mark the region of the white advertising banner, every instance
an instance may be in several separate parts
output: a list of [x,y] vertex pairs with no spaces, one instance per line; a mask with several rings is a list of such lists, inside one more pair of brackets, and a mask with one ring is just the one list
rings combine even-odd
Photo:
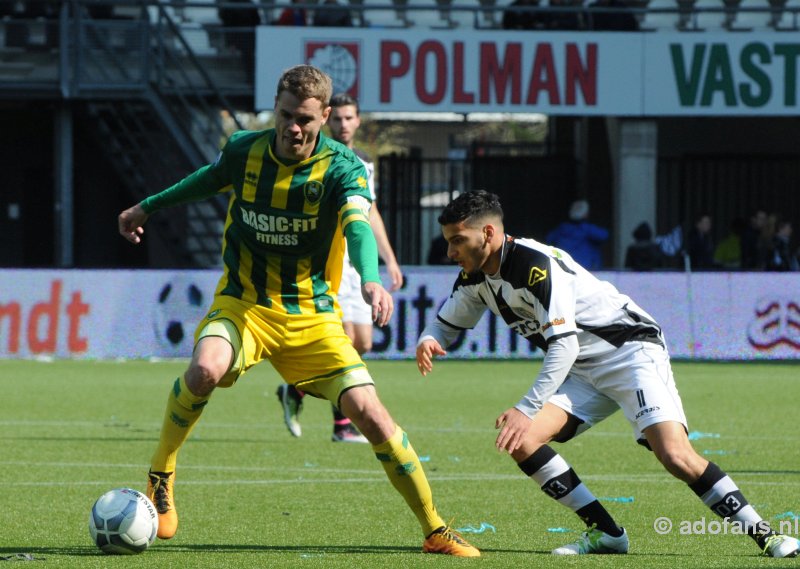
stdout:
[[[61,358],[119,358],[188,357],[191,353],[194,329],[210,304],[219,275],[219,271],[124,271],[0,270],[0,358],[56,357]],[[795,273],[643,273],[609,272],[597,274],[630,296],[657,320],[663,328],[672,357],[709,360],[800,359],[800,280]],[[451,267],[405,267],[406,286],[395,294],[395,314],[387,327],[375,330],[374,347],[368,358],[401,359],[414,358],[416,338],[449,294],[458,271]],[[542,356],[520,337],[512,335],[501,319],[487,313],[475,329],[467,332],[448,351],[451,358],[521,358]]]
[[272,109],[278,77],[286,68],[303,63],[315,64],[332,76],[335,92],[347,92],[358,98],[363,111],[533,112],[557,115],[605,115],[628,116],[684,115],[797,115],[799,39],[778,33],[739,34],[725,33],[585,33],[464,30],[327,28],[262,26],[257,29],[256,86],[256,108]]
[[757,35],[729,33],[690,35],[656,33],[647,35],[643,56],[643,107],[639,114],[651,116],[656,115],[796,115],[800,109],[798,101],[800,41],[797,36],[789,37],[779,33]]

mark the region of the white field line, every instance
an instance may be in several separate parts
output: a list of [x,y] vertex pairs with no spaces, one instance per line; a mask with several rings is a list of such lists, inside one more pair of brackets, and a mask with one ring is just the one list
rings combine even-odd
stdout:
[[[252,485],[343,484],[385,482],[386,478],[378,468],[373,470],[353,469],[321,468],[310,466],[302,468],[254,467],[195,465],[181,466],[181,471],[224,472],[261,472],[266,474],[271,471],[299,473],[293,478],[282,477],[262,479],[245,479],[197,480],[181,478],[180,485],[214,486],[235,484],[240,485]],[[93,463],[0,461],[0,466],[24,466],[29,471],[39,468],[102,468],[143,470],[142,464],[113,464]],[[625,483],[681,483],[665,473],[643,473],[639,474],[582,474],[582,479],[588,482],[595,481],[617,481]],[[521,474],[477,473],[442,474],[428,473],[430,481],[469,482],[495,482],[524,481],[525,477]],[[0,487],[65,487],[119,484],[119,481],[83,480],[34,481],[8,481],[0,480]],[[758,479],[750,479],[745,476],[737,476],[737,482],[746,486],[763,486],[796,487],[800,486],[800,480],[764,480],[768,476],[780,477],[780,474],[768,475],[761,474]],[[348,475],[343,477],[336,475]]]
[[[115,428],[158,429],[162,423],[142,423],[111,418],[97,421],[62,420],[0,420],[0,427],[6,426],[11,427],[17,426],[32,427],[88,427],[104,429]],[[203,422],[199,423],[204,431],[218,429],[222,430],[232,429],[239,430],[250,429],[258,431],[285,431],[285,426],[281,423],[236,423]],[[724,433],[718,438],[709,438],[709,444],[714,443],[716,447],[728,441],[744,440],[797,441],[797,435],[767,435],[759,436],[732,434]],[[406,429],[411,432],[474,433],[495,433],[492,427],[481,428],[456,426],[448,427],[428,427],[411,425]],[[632,431],[610,432],[602,432],[589,430],[574,440],[583,440],[588,437],[633,437]],[[695,444],[702,444],[702,440],[696,440]],[[59,438],[53,437],[54,441]]]

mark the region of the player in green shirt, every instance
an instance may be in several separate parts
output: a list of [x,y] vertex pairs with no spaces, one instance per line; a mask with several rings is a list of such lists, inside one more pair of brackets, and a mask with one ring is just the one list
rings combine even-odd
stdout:
[[371,376],[343,329],[336,295],[341,277],[345,238],[352,261],[362,278],[362,293],[378,325],[386,325],[393,311],[392,298],[379,282],[376,244],[368,221],[370,204],[364,167],[350,150],[320,133],[330,113],[331,79],[313,66],[301,65],[287,70],[279,80],[275,102],[275,129],[258,132],[244,132],[234,135],[214,162],[167,189],[120,213],[119,232],[132,243],[140,243],[147,217],[161,208],[210,197],[222,191],[230,194],[222,251],[224,270],[211,307],[195,333],[195,349],[187,371],[171,388],[159,444],[152,458],[147,490],[159,513],[159,537],[166,540],[175,534],[178,522],[173,495],[177,455],[216,387],[230,387],[248,368],[267,359],[286,381],[313,395],[328,399],[353,421],[370,442],[394,487],[399,491],[417,517],[425,536],[423,551],[461,556],[479,556],[480,552],[448,527],[436,511],[427,478],[405,432],[396,424],[379,399]]

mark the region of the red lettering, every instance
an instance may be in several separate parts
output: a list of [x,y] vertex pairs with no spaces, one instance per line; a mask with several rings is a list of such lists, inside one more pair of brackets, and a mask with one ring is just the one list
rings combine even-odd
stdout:
[[526,103],[530,105],[535,105],[538,100],[539,91],[547,91],[550,105],[560,105],[560,99],[558,85],[558,81],[551,44],[538,44],[534,59],[533,68],[531,73]]
[[80,332],[80,318],[88,314],[90,310],[90,306],[82,302],[82,296],[80,291],[72,293],[71,302],[67,305],[66,310],[69,320],[68,348],[70,352],[74,353],[87,351],[88,345],[87,338],[79,336]]
[[593,43],[587,44],[586,62],[584,66],[581,60],[579,48],[576,44],[570,43],[566,45],[566,104],[571,105],[576,104],[576,87],[579,83],[584,102],[588,105],[596,105],[597,101],[597,44]]
[[469,104],[474,103],[474,93],[464,91],[464,46],[463,42],[455,42],[453,48],[454,53],[453,72],[454,77],[453,100],[454,103],[460,103]]
[[[43,302],[35,304],[31,310],[28,325],[28,341],[31,352],[35,354],[45,352],[55,352],[57,336],[59,314],[60,298],[62,283],[60,280],[54,280],[51,284],[51,293],[49,302]],[[42,317],[46,317],[48,319],[45,339],[40,339],[38,334],[39,328],[39,322]]]
[[[417,52],[415,65],[416,67],[415,80],[417,96],[421,102],[429,105],[438,104],[443,100],[447,89],[447,56],[445,48],[440,42],[429,40],[423,42],[419,47]],[[427,75],[427,65],[428,55],[432,55],[435,62],[434,87],[432,91],[428,91],[426,83]]]
[[398,41],[385,41],[381,43],[381,65],[380,100],[383,104],[392,102],[391,81],[396,78],[402,77],[409,72],[410,64],[410,51],[408,47],[405,43]]
[[0,325],[4,319],[8,318],[8,352],[12,354],[19,352],[19,337],[21,318],[21,308],[19,303],[15,302],[11,302],[5,305],[0,305]]
[[511,104],[517,104],[521,103],[521,59],[522,47],[520,43],[509,43],[506,47],[502,63],[498,60],[497,47],[495,43],[484,42],[480,46],[480,104],[489,104],[493,102],[490,96],[490,87],[494,88],[497,103],[501,104],[505,102],[509,82],[511,82]]

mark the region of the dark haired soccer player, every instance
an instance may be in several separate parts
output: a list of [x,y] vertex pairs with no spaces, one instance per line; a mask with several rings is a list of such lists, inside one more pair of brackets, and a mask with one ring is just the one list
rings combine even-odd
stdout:
[[473,328],[487,309],[503,318],[512,329],[546,352],[542,367],[532,387],[516,405],[498,416],[496,447],[510,454],[522,471],[548,495],[575,512],[586,523],[588,530],[575,542],[553,550],[553,554],[627,553],[628,537],[564,459],[547,444],[567,441],[621,409],[632,426],[637,442],[652,450],[667,471],[682,481],[715,513],[734,522],[752,537],[767,557],[795,557],[798,553],[797,539],[775,533],[750,505],[732,479],[715,464],[698,455],[688,440],[685,414],[672,375],[670,361],[660,327],[642,308],[608,282],[600,281],[561,250],[530,239],[517,239],[504,233],[502,208],[496,195],[481,190],[461,194],[446,207],[438,219],[448,245],[448,256],[462,267],[451,294],[438,313],[436,320],[423,331],[417,346],[417,364],[423,376],[432,371],[432,357],[441,356],[462,330]]
[[[333,96],[330,102],[331,112],[328,123],[332,138],[352,150],[365,167],[367,174],[367,183],[373,204],[369,212],[369,222],[376,240],[379,254],[383,260],[391,282],[390,291],[396,291],[402,284],[403,276],[387,235],[382,217],[375,203],[374,163],[370,161],[369,156],[354,145],[356,134],[361,124],[359,106],[356,99],[344,92]],[[361,278],[349,258],[346,248],[341,282],[338,292],[338,301],[342,311],[343,326],[359,354],[363,355],[372,348],[373,327],[370,306],[364,302],[361,293]],[[292,435],[298,437],[302,434],[299,416],[303,403],[304,393],[288,383],[278,386],[277,395],[282,406],[286,425]],[[347,417],[334,407],[332,441],[363,443],[368,442]]]
[[230,387],[248,368],[267,359],[286,381],[333,403],[363,431],[391,481],[417,517],[425,536],[423,551],[475,557],[481,554],[446,525],[434,507],[428,480],[405,432],[397,425],[379,399],[371,376],[343,329],[336,302],[346,238],[353,262],[362,277],[362,293],[378,325],[385,325],[392,313],[394,303],[378,277],[377,248],[368,221],[370,204],[364,168],[352,152],[320,133],[330,114],[331,78],[313,66],[301,65],[287,70],[279,79],[275,101],[275,129],[234,134],[215,161],[167,189],[120,213],[119,232],[131,242],[139,243],[149,215],[162,208],[224,192],[231,193],[222,252],[224,270],[212,304],[196,331],[194,352],[187,371],[170,390],[159,444],[151,461],[147,492],[159,511],[159,537],[166,540],[175,534],[178,522],[173,495],[177,455],[216,387]]

